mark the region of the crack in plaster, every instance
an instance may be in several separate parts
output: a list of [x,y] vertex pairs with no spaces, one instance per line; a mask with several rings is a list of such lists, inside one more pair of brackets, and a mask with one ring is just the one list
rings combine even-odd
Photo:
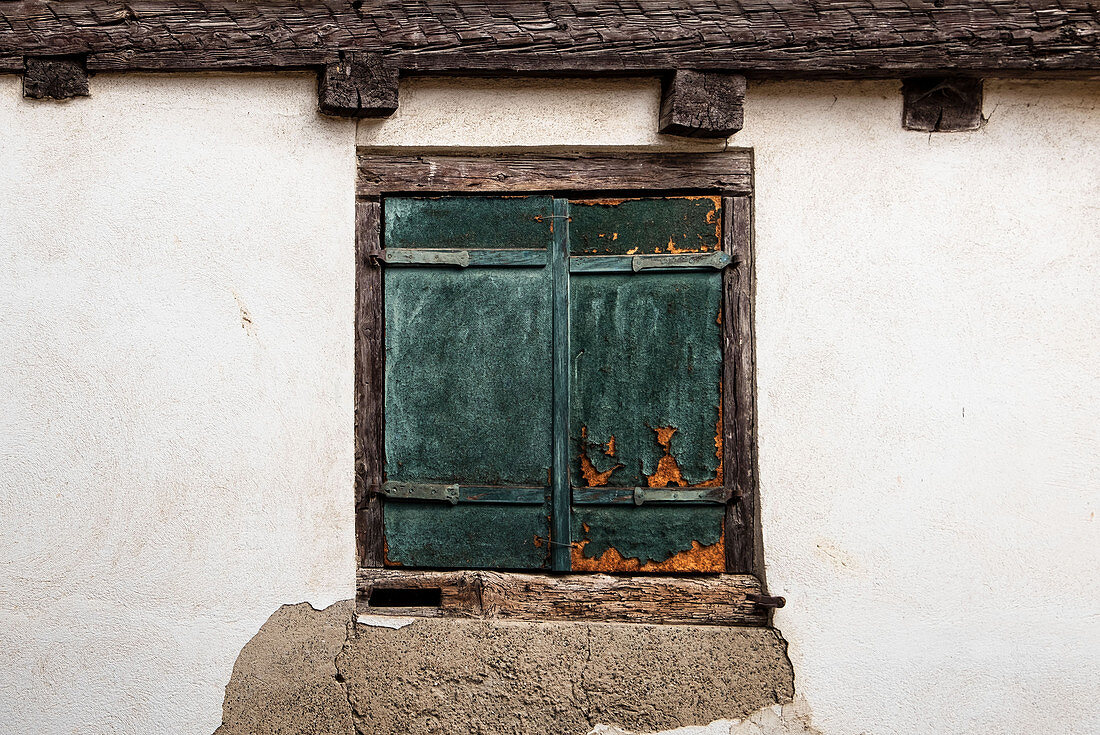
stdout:
[[[574,699],[577,703],[581,712],[590,728],[596,725],[592,713],[591,693],[587,685],[587,677],[592,657],[592,631],[589,627],[586,636],[586,658],[579,675],[570,681]],[[576,696],[578,685],[583,695],[583,702]]]
[[352,699],[350,688],[344,675],[340,668],[340,658],[348,651],[352,639],[356,634],[356,616],[354,608],[345,626],[345,639],[340,649],[333,658],[334,678],[343,691],[354,731],[357,735],[363,731],[359,726],[360,717],[357,712]]

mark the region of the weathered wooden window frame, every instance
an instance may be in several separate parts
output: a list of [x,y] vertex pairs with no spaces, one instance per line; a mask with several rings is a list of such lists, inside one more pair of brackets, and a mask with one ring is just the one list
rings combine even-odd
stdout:
[[[760,532],[758,523],[753,320],[754,286],[752,227],[752,158],[750,150],[697,153],[465,154],[360,152],[356,204],[356,468],[355,505],[360,607],[373,612],[371,595],[381,589],[439,590],[438,604],[414,609],[385,607],[388,612],[477,617],[622,620],[671,623],[766,624],[772,599],[763,594]],[[722,196],[722,248],[732,259],[723,276],[723,386],[723,416],[723,459],[725,486],[732,498],[725,513],[726,574],[690,577],[639,575],[628,577],[599,574],[509,573],[490,571],[425,571],[384,568],[382,524],[383,438],[384,331],[381,199],[395,195],[518,194],[705,194]]]

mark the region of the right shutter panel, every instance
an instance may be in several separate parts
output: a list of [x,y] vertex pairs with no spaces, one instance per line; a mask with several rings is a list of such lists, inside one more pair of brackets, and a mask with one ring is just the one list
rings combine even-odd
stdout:
[[[580,200],[570,204],[570,332],[571,378],[570,415],[573,571],[720,572],[725,570],[721,407],[722,375],[721,333],[722,273],[705,254],[720,258],[720,199],[708,196],[617,200]],[[650,271],[653,260],[634,262],[633,256],[672,256]]]

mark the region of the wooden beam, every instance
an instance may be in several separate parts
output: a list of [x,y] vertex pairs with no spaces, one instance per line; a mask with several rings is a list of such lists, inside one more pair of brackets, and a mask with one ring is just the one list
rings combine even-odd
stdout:
[[731,257],[732,266],[724,271],[723,330],[724,387],[723,399],[724,438],[723,443],[724,480],[734,493],[725,517],[726,569],[730,572],[762,574],[763,570],[756,515],[757,479],[757,460],[754,320],[755,276],[752,234],[752,199],[747,196],[723,198],[723,248]]
[[23,96],[27,98],[60,100],[89,95],[89,85],[88,76],[83,59],[76,57],[27,57],[25,61],[25,67],[23,81]]
[[373,117],[387,117],[396,111],[398,104],[398,90],[399,74],[397,69],[389,65],[379,53],[343,52],[339,61],[325,65],[319,77],[319,104],[321,111],[327,114],[364,118]]
[[744,126],[743,103],[746,90],[746,79],[742,75],[717,72],[703,72],[691,70],[679,70],[663,82],[659,129],[659,133],[683,136],[725,138],[739,131]]
[[969,78],[934,78],[907,79],[903,84],[903,128],[911,130],[929,132],[949,132],[975,130],[982,125],[983,82],[979,79]]
[[380,252],[381,207],[379,201],[357,201],[356,206],[356,251],[355,384],[356,469],[355,492],[356,532],[358,558],[361,566],[381,567],[384,562],[382,501],[377,492],[383,481],[383,398],[384,360],[382,298],[383,281],[382,266],[378,259]]
[[631,190],[642,191],[706,190],[712,193],[745,194],[752,193],[752,157],[749,151],[736,150],[700,153],[595,153],[462,155],[442,154],[379,154],[366,150],[360,153],[357,195],[374,198],[385,193],[433,193]]
[[316,68],[338,61],[341,50],[379,53],[404,73],[667,73],[677,69],[748,71],[754,76],[836,77],[904,77],[940,74],[1073,76],[1100,72],[1100,20],[1094,0],[863,0],[835,3],[794,0],[714,0],[704,3],[681,0],[583,0],[537,3],[514,0],[441,0],[437,2],[319,0],[310,3],[269,0],[69,0],[0,2],[0,58],[89,54],[88,69],[98,71]]
[[[666,577],[643,575],[629,577],[600,574],[548,575],[475,571],[426,571],[360,568],[358,575],[358,613],[526,620],[578,620],[665,624],[736,625],[758,626],[768,624],[768,609],[749,599],[749,595],[762,595],[760,582],[751,575],[729,574],[688,577]],[[440,590],[439,605],[413,608],[378,607],[370,604],[373,592],[380,589]]]

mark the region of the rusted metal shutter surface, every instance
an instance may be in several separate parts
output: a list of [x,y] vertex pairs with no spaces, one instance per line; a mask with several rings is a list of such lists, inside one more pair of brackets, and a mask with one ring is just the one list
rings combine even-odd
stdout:
[[[578,571],[715,572],[724,571],[721,386],[721,277],[720,198],[696,197],[566,200],[534,197],[387,198],[384,207],[384,244],[389,255],[385,277],[386,360],[385,419],[386,480],[393,489],[385,504],[386,564],[416,567],[529,569],[550,567],[552,542],[572,553],[555,555],[553,569]],[[569,467],[556,481],[551,467]],[[568,276],[554,280],[555,266]]]
[[[720,251],[720,199],[709,197],[572,201],[569,235],[573,262],[605,255],[632,256],[676,255],[659,273],[641,270],[583,271],[584,261],[574,265],[570,286],[571,375],[570,418],[574,496],[572,569],[586,571],[719,572],[724,570],[723,505],[719,502],[642,503],[645,494],[614,492],[621,488],[722,488],[721,333],[722,276],[719,268],[698,270],[676,267],[689,259],[684,254]],[[607,493],[581,492],[582,488],[607,488]]]

